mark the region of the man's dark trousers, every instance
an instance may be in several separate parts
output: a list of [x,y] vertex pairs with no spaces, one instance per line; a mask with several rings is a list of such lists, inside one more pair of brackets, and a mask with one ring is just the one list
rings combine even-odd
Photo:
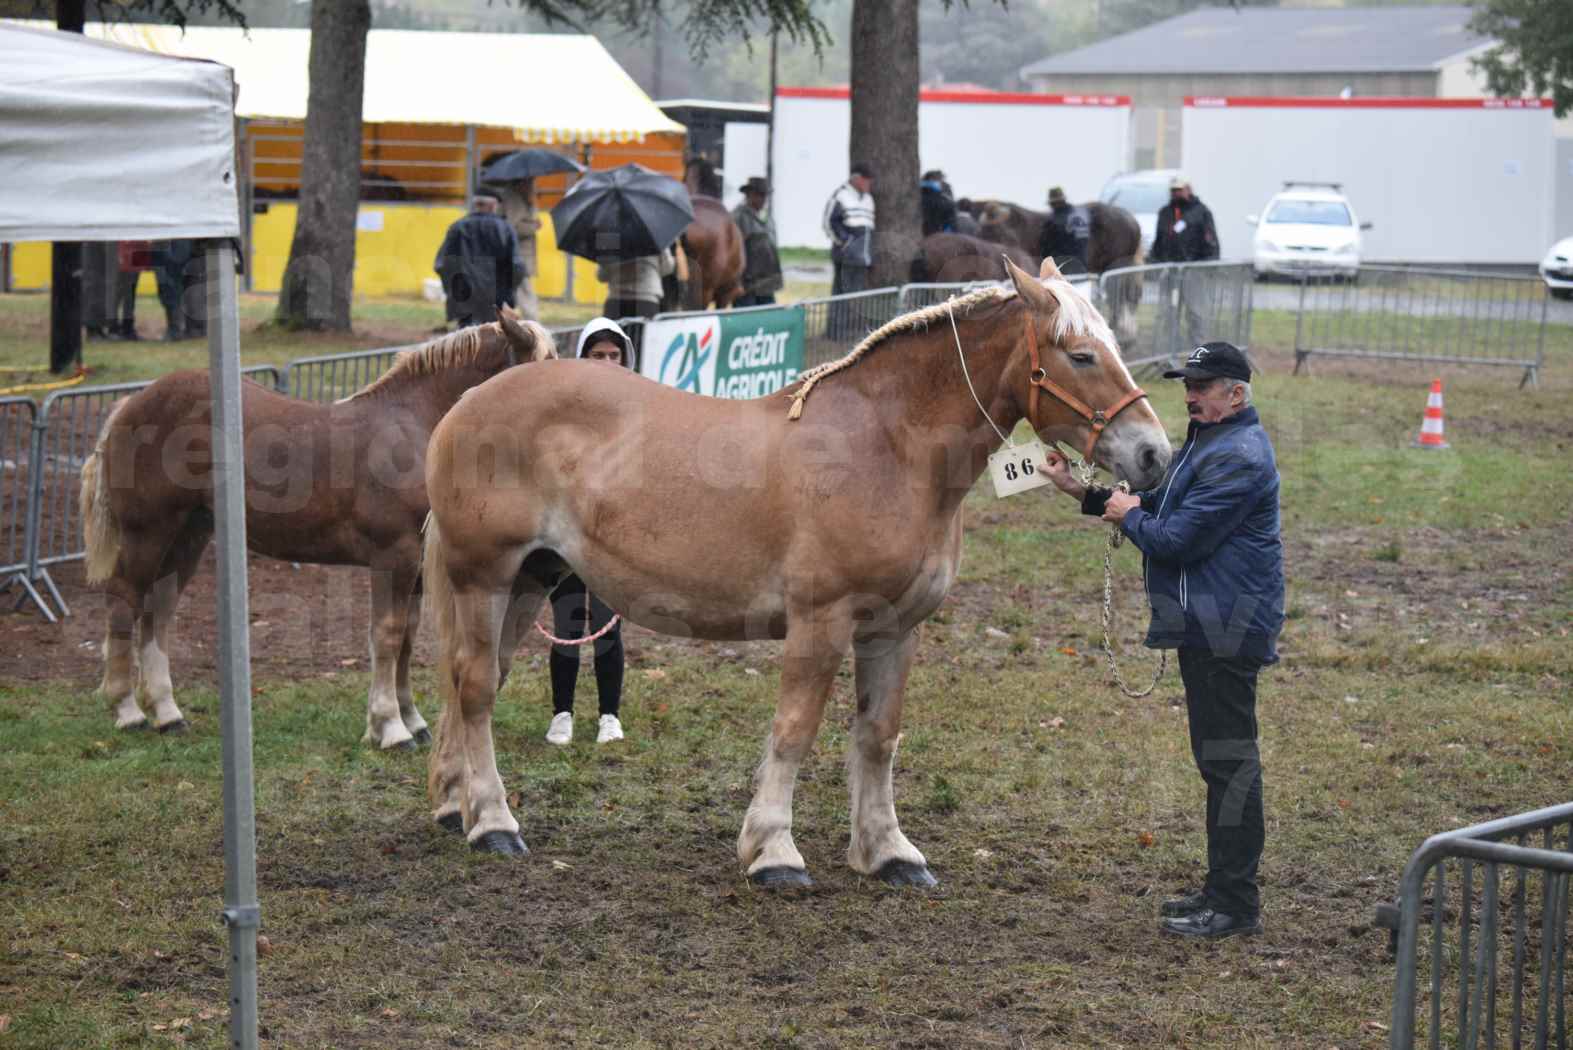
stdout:
[[1232,916],[1255,917],[1260,908],[1257,874],[1265,838],[1257,721],[1255,712],[1258,665],[1252,661],[1220,656],[1202,648],[1182,647],[1178,650],[1181,675],[1185,688],[1193,757],[1207,787],[1206,827],[1208,847],[1208,874],[1204,890],[1211,908]]
[[[857,324],[857,311],[849,303],[833,301],[830,305],[827,327],[829,336],[834,339],[843,340],[859,339],[878,325],[869,325],[860,328]],[[866,291],[869,282],[870,268],[836,262],[833,267],[832,297]]]

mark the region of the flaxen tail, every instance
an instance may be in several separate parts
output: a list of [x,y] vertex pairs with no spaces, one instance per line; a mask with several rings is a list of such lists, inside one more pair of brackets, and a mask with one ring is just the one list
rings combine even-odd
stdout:
[[429,769],[428,786],[429,798],[445,797],[449,786],[442,782],[444,766],[437,759],[443,750],[444,740],[450,730],[450,720],[459,717],[456,685],[454,677],[455,662],[454,653],[457,644],[454,594],[448,571],[445,545],[435,515],[429,511],[423,526],[424,536],[421,569],[423,589],[422,621],[435,625],[437,632],[438,667],[437,672],[439,694],[443,705],[438,722]]
[[106,449],[112,428],[120,411],[129,403],[128,399],[117,402],[104,422],[92,453],[83,465],[79,495],[79,506],[86,542],[86,575],[89,583],[102,583],[114,574],[121,548],[121,530],[110,503],[108,468]]

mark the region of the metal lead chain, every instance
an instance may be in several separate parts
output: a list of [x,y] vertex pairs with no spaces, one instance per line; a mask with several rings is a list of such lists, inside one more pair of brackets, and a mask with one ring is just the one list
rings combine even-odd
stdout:
[[[1144,689],[1134,690],[1127,684],[1118,666],[1111,640],[1113,580],[1112,557],[1114,551],[1124,539],[1120,526],[1111,524],[1104,554],[1104,576],[1101,615],[1103,635],[1103,647],[1110,673],[1121,691],[1129,698],[1142,698],[1151,694],[1165,671],[1167,662],[1167,650],[1160,650],[1160,661],[1151,681]],[[1083,484],[1089,483],[1092,473],[1091,465],[1083,465]],[[1129,492],[1129,485],[1122,480],[1115,487],[1116,491]]]

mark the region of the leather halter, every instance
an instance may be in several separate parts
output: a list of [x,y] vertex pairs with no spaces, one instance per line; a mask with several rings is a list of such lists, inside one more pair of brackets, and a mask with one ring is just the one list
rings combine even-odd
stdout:
[[1093,450],[1103,430],[1121,411],[1148,395],[1137,386],[1105,410],[1093,410],[1078,398],[1048,378],[1046,371],[1041,364],[1033,316],[1029,310],[1024,320],[1031,364],[1028,420],[1034,431],[1038,433],[1037,410],[1040,389],[1046,391],[1091,424],[1091,431],[1082,456],[1089,464],[1093,462]]

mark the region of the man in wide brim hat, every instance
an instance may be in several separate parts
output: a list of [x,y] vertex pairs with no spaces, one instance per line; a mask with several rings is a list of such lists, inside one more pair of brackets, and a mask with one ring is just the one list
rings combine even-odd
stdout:
[[783,287],[783,278],[780,264],[773,218],[765,208],[770,193],[768,181],[762,176],[752,176],[740,187],[745,201],[732,210],[732,218],[744,239],[745,265],[742,277],[743,293],[735,302],[734,306],[750,306],[769,305],[775,303],[775,293]]

